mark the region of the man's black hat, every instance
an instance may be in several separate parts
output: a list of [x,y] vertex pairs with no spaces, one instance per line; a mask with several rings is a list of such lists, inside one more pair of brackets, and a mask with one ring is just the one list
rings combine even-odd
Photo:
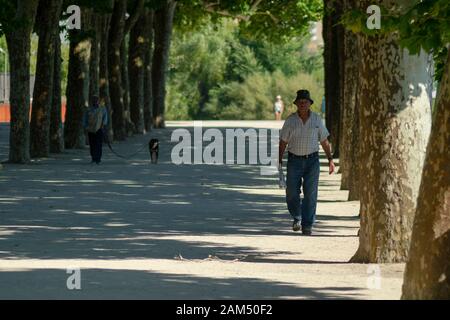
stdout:
[[310,94],[308,90],[300,90],[298,91],[297,92],[297,96],[294,102],[294,104],[299,100],[304,99],[309,100],[311,103],[312,104],[315,102],[311,99]]

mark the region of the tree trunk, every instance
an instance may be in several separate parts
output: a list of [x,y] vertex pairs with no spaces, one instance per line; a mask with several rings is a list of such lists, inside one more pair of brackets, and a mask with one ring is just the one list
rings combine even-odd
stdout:
[[146,133],[147,132],[151,131],[152,127],[153,99],[152,76],[152,60],[153,54],[152,50],[153,38],[153,30],[154,14],[153,10],[149,12],[149,17],[148,28],[146,32],[148,36],[148,47],[146,50],[145,58],[144,91],[144,121]]
[[166,0],[164,6],[155,12],[155,23],[154,27],[155,33],[155,47],[153,55],[152,72],[153,100],[153,125],[157,128],[164,128],[165,126],[164,120],[166,87],[167,70],[168,66],[170,45],[173,26],[173,20],[176,4],[176,2],[172,0]]
[[112,108],[112,121],[115,140],[125,140],[126,136],[125,117],[125,113],[123,101],[122,75],[121,70],[121,59],[120,50],[124,35],[125,18],[126,10],[126,0],[116,0],[110,26],[109,37],[108,60],[108,66],[110,93]]
[[435,109],[433,126],[428,146],[418,201],[411,242],[410,256],[405,269],[402,299],[450,299],[450,171],[449,167],[450,157],[448,146],[450,139],[450,54],[449,51],[445,72],[442,79]]
[[134,126],[131,120],[130,109],[130,84],[128,76],[128,63],[127,40],[127,36],[122,43],[121,48],[121,70],[122,80],[123,96],[123,100],[125,116],[126,128],[127,136],[130,137],[134,134]]
[[340,72],[342,68],[340,65],[344,60],[342,56],[343,28],[339,23],[342,13],[342,0],[327,0],[325,3],[325,12],[323,20],[324,55],[325,77],[325,96],[326,110],[325,114],[326,120],[326,125],[330,133],[330,140],[333,150],[333,157],[339,157],[339,146],[340,124],[341,119],[340,112]]
[[110,95],[109,77],[108,66],[108,48],[109,30],[111,18],[111,14],[106,14],[102,16],[101,25],[101,39],[99,67],[99,91],[100,103],[106,106],[108,113],[108,137],[113,137],[114,133],[113,134],[112,113],[112,109]]
[[[358,62],[359,62],[357,42],[357,34],[348,30],[344,30],[343,55],[343,71],[341,74],[341,130],[339,159],[341,178],[341,190],[349,190],[351,182],[350,177],[355,170],[358,164],[353,161],[352,153],[356,151],[357,145],[352,143],[354,132],[354,126],[356,106],[356,92],[358,80]],[[344,0],[344,12],[356,8],[354,0]]]
[[53,89],[55,56],[55,38],[59,36],[59,20],[62,8],[62,0],[40,0],[37,18],[38,26],[39,42],[36,71],[36,79],[34,88],[30,130],[30,136],[31,140],[30,147],[30,151],[31,157],[48,157],[50,152],[50,116],[53,94]]
[[149,27],[148,25],[152,22],[149,18],[150,14],[150,10],[146,9],[130,33],[128,60],[129,81],[133,84],[130,89],[130,115],[133,125],[134,133],[139,134],[143,134],[145,131],[144,116],[144,106],[145,94],[144,90],[145,86],[145,68],[146,52],[150,50],[149,43],[149,37],[150,35],[148,31]]
[[62,63],[61,52],[61,41],[59,33],[55,39],[54,71],[53,74],[53,93],[51,110],[50,115],[50,153],[61,153],[64,149],[64,141],[62,119],[62,111],[61,113],[62,102],[61,95],[62,97],[61,80],[61,67]]
[[[431,127],[431,108],[427,94],[427,86],[429,82],[429,76],[427,72],[427,58],[425,54],[411,56],[406,49],[401,49],[398,43],[398,37],[394,35],[360,36],[362,65],[360,83],[361,87],[360,102],[360,151],[361,175],[364,179],[361,188],[361,212],[360,247],[351,262],[389,263],[404,262],[408,256],[408,251],[426,147]],[[390,10],[395,10],[389,0],[382,3]]]
[[92,97],[96,96],[99,97],[100,65],[101,39],[101,31],[102,15],[94,12],[92,19],[92,28],[93,30],[91,44],[90,74],[89,97],[89,102],[92,101]]
[[91,40],[86,33],[89,27],[90,17],[90,12],[83,8],[82,11],[82,24],[83,30],[74,30],[70,31],[70,41],[69,64],[67,88],[66,97],[67,97],[66,118],[64,129],[65,148],[69,149],[80,148],[84,148],[85,141],[84,136],[82,122],[83,115],[89,104],[89,89],[90,81],[89,77],[90,73],[89,69],[90,65],[91,51]]
[[[360,105],[361,87],[358,80],[355,89],[354,106],[354,111],[351,124],[349,124],[351,134],[349,143],[352,149],[347,158],[349,170],[348,171],[348,188],[349,192],[348,197],[348,201],[356,201],[360,200],[361,166],[362,166],[361,157],[360,132],[361,132],[360,123]],[[357,69],[361,71],[361,58],[359,52],[358,42],[356,45],[358,47],[356,52],[357,58]]]
[[[11,115],[10,126],[10,137],[9,162],[14,163],[27,163],[30,159],[30,127],[29,122],[30,100],[30,53],[31,47],[30,38],[34,23],[38,5],[38,0],[17,0],[16,4],[17,6],[16,14],[13,18],[13,22],[22,22],[12,28],[6,28],[5,33],[9,54],[11,87],[10,90],[10,111]],[[2,20],[2,24],[6,23]]]

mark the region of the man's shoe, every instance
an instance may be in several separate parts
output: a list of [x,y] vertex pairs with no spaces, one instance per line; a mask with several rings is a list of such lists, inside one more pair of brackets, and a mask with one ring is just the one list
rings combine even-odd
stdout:
[[301,225],[299,220],[295,220],[292,227],[293,231],[297,232],[298,231],[301,229]]
[[302,234],[306,236],[311,236],[312,234],[312,228],[310,227],[302,227]]

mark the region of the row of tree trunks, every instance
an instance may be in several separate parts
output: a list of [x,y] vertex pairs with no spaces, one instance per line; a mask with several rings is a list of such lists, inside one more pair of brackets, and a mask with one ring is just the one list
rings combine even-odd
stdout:
[[18,24],[13,28],[6,28],[5,33],[9,54],[11,87],[10,92],[11,119],[10,124],[10,139],[9,162],[14,163],[27,163],[30,159],[30,126],[29,122],[30,102],[30,69],[31,33],[33,28],[38,6],[38,0],[16,0],[16,15],[12,20]]
[[[100,96],[101,102],[107,106],[109,113],[109,136],[121,141],[131,134],[148,132],[153,127],[164,127],[164,112],[165,86],[174,13],[176,1],[165,1],[157,14],[158,19],[154,18],[154,11],[144,7],[144,0],[131,1],[125,0],[108,0],[112,13],[97,13],[93,8],[81,7],[81,30],[69,30],[70,47],[69,52],[69,69],[66,93],[66,120],[63,127],[61,116],[61,41],[59,37],[59,21],[64,0],[36,0],[32,1],[18,1],[15,20],[19,22],[26,21],[20,28],[5,30],[10,55],[11,73],[11,119],[10,150],[9,161],[16,163],[26,163],[32,157],[47,157],[52,152],[59,153],[65,149],[84,148],[85,142],[82,124],[83,114],[93,95]],[[25,102],[31,100],[29,95],[30,55],[30,37],[37,12],[39,16],[39,23],[36,27],[39,37],[36,83],[34,92],[31,125],[29,116],[30,106]],[[128,48],[126,38],[131,29],[132,31]],[[152,51],[153,40],[156,44],[155,56]],[[133,28],[139,18],[139,23]],[[127,12],[131,13],[127,19]]]
[[155,36],[155,46],[153,56],[152,68],[153,104],[153,123],[156,128],[164,128],[165,126],[164,118],[165,106],[166,86],[167,72],[172,31],[173,27],[173,19],[176,6],[176,1],[172,0],[166,0],[163,6],[155,12]]
[[112,108],[112,120],[114,131],[114,138],[117,140],[124,140],[127,136],[127,114],[126,109],[128,101],[124,101],[124,93],[123,70],[124,64],[126,60],[122,57],[124,51],[123,43],[126,36],[137,21],[144,8],[144,1],[140,0],[136,1],[134,11],[130,17],[126,20],[127,6],[127,0],[115,0],[113,13],[110,26],[108,44],[108,66],[110,93]]
[[36,77],[34,89],[30,130],[30,153],[31,157],[48,157],[50,152],[50,129],[51,109],[53,96],[53,92],[55,61],[55,48],[56,42],[55,38],[59,36],[59,20],[62,8],[62,0],[42,0],[39,2],[37,18],[38,23],[36,27],[39,36],[39,40],[36,71]]
[[[407,50],[400,48],[398,38],[394,33],[389,35],[361,36],[360,40],[361,59],[360,82],[361,88],[359,100],[360,112],[360,174],[365,178],[361,185],[361,203],[360,214],[361,218],[360,241],[358,250],[352,259],[353,262],[389,263],[405,262],[408,256],[411,235],[426,147],[431,127],[431,108],[427,93],[427,87],[429,83],[428,58],[424,53],[412,57]],[[393,1],[387,0],[381,3],[390,10],[395,10]],[[362,8],[369,6],[369,1],[363,1]]]
[[339,158],[339,146],[341,114],[341,89],[340,87],[341,73],[343,69],[342,64],[344,60],[343,58],[343,26],[339,23],[343,10],[343,0],[324,0],[323,34],[324,42],[324,56],[325,78],[325,96],[326,110],[325,115],[326,125],[330,132],[330,140],[333,150],[333,157]]
[[434,112],[433,125],[424,166],[411,242],[410,256],[405,269],[402,299],[449,299],[450,295],[450,171],[449,167],[450,157],[448,146],[450,139],[450,53],[449,50],[446,67],[440,87]]

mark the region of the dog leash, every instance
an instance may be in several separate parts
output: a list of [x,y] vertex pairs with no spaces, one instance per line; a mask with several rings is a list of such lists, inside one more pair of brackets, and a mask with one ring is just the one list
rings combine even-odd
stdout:
[[115,151],[112,147],[110,143],[109,137],[106,135],[105,134],[105,139],[108,146],[111,152],[118,157],[125,160],[129,160],[130,159],[142,151],[148,144],[149,143],[144,143],[136,152],[130,155],[126,156],[121,155]]

